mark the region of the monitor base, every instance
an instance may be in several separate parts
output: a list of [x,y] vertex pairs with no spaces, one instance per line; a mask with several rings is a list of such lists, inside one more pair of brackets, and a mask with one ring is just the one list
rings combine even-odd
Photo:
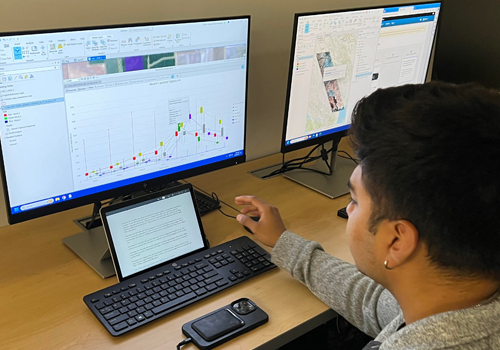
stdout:
[[62,239],[63,242],[98,274],[103,278],[108,278],[115,275],[115,271],[113,263],[111,259],[105,234],[102,226],[96,227],[89,230],[85,229],[85,223],[91,219],[91,216],[75,220],[73,221],[85,231],[79,233]]
[[[306,170],[298,169],[289,171],[284,174],[285,177],[322,194],[332,199],[349,193],[349,189],[347,185],[349,179],[357,164],[351,160],[336,156],[336,152],[332,152],[332,156],[336,157],[331,160],[335,159],[334,170],[331,175],[321,174]],[[318,160],[314,166],[313,166],[316,170],[325,171],[325,166],[323,160]]]

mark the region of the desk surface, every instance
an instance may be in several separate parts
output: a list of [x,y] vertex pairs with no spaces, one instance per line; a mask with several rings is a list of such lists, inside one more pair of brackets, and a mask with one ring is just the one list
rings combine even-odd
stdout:
[[[182,324],[242,297],[247,297],[253,300],[269,314],[269,322],[263,326],[223,345],[219,349],[236,349],[271,348],[279,345],[276,339],[285,339],[287,334],[298,335],[305,330],[304,325],[311,324],[328,314],[328,308],[303,285],[281,269],[275,269],[181,310],[116,339],[108,333],[83,303],[82,296],[116,283],[115,277],[104,280],[99,276],[62,243],[61,238],[80,232],[72,220],[89,215],[91,211],[91,205],[71,210],[0,229],[0,239],[2,250],[0,257],[0,309],[2,313],[0,320],[0,349],[64,349],[68,348],[91,349],[127,348],[136,349],[175,349],[176,344],[185,338],[181,331]],[[346,206],[348,201],[346,196],[332,200],[283,177],[260,180],[247,172],[281,162],[281,155],[274,155],[189,179],[190,182],[208,192],[216,192],[220,199],[233,205],[235,196],[246,194],[256,195],[277,206],[288,229],[308,239],[319,241],[327,252],[352,263],[345,232],[346,221],[335,216],[337,209]],[[233,219],[227,218],[216,211],[203,216],[203,226],[212,246],[243,235],[251,236]],[[223,204],[223,211],[236,213]],[[182,348],[188,350],[196,348],[191,344]]]

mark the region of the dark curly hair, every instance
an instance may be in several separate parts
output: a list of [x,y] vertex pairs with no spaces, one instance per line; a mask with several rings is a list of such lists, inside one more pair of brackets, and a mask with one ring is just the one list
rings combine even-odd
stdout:
[[470,277],[481,276],[500,280],[500,95],[498,91],[489,90],[474,84],[458,85],[439,82],[433,82],[425,84],[402,86],[378,90],[359,101],[354,111],[350,131],[351,141],[362,168],[362,181],[374,204],[371,219],[371,229],[374,233],[380,220],[407,219],[417,227],[420,237],[427,246],[430,260],[438,267],[460,277]]

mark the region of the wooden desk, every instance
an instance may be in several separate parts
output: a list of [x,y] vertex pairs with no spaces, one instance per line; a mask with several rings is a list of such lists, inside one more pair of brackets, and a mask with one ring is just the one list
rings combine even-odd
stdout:
[[[83,302],[83,296],[116,283],[116,277],[103,280],[89,267],[61,242],[61,238],[80,232],[71,220],[91,214],[91,206],[86,206],[0,229],[0,239],[2,250],[0,257],[0,311],[0,349],[108,349],[112,348],[129,349],[175,349],[176,344],[185,338],[181,331],[182,324],[242,297],[247,297],[253,300],[269,314],[270,320],[263,326],[223,345],[220,349],[234,349],[275,348],[331,318],[334,314],[303,285],[283,270],[276,269],[227,290],[123,336],[115,338],[110,335],[87,308]],[[208,192],[216,192],[223,201],[233,204],[235,195],[254,194],[278,206],[286,226],[292,231],[308,239],[320,241],[327,252],[352,263],[345,233],[346,221],[336,216],[336,210],[348,204],[347,196],[332,200],[282,177],[261,181],[247,172],[280,162],[280,154],[268,157],[189,179],[190,182]],[[203,217],[203,224],[211,245],[216,245],[247,233],[235,220],[225,217],[216,211]],[[228,213],[235,212],[224,205],[223,210]],[[187,350],[196,348],[191,344],[182,348]]]

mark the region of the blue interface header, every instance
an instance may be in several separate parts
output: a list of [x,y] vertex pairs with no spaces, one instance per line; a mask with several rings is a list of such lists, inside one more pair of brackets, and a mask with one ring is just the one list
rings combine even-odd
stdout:
[[441,5],[441,3],[432,3],[428,4],[423,4],[411,6],[392,7],[388,8],[384,8],[384,13],[394,13],[398,12],[403,9],[413,8],[413,10],[416,10],[429,9],[435,8],[439,9]]
[[390,19],[384,20],[382,23],[382,27],[386,27],[393,26],[410,24],[415,23],[430,22],[434,21],[435,17],[434,15],[430,15],[428,16],[416,17],[390,20],[392,19]]

